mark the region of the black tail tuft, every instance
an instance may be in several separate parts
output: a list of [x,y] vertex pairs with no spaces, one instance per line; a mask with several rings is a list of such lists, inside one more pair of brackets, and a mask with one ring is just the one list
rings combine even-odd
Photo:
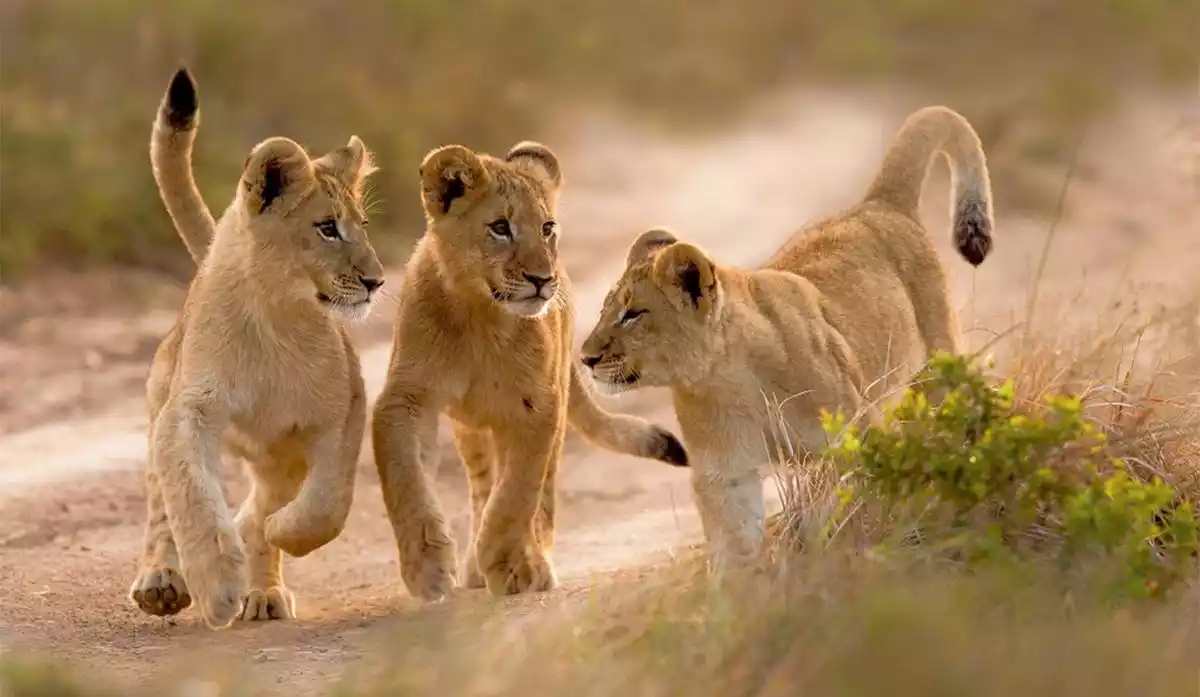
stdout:
[[177,130],[189,130],[195,125],[198,108],[198,99],[196,85],[191,75],[185,67],[181,67],[174,75],[168,88],[167,94],[162,106],[162,113],[165,120],[171,127]]
[[684,447],[677,437],[663,429],[657,428],[659,444],[655,449],[656,453],[655,458],[677,467],[689,467],[688,455]]
[[974,266],[978,266],[986,259],[992,248],[992,222],[987,212],[985,203],[980,198],[967,196],[960,201],[954,216],[953,226],[953,237],[955,245],[961,256]]

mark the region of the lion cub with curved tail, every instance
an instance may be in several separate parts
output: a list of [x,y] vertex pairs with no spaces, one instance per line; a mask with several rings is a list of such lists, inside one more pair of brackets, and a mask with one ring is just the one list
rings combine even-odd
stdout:
[[[219,221],[214,221],[192,178],[191,153],[199,118],[196,88],[189,74],[181,69],[173,78],[157,116],[151,143],[151,160],[162,199],[198,268],[179,320],[157,350],[147,385],[151,419],[150,454],[146,473],[148,516],[141,570],[131,589],[131,598],[149,615],[173,615],[197,600],[204,620],[212,628],[223,628],[239,615],[245,620],[294,618],[294,597],[283,585],[281,551],[301,557],[333,540],[342,531],[352,500],[356,465],[365,426],[365,398],[359,362],[342,322],[366,316],[384,271],[367,238],[361,197],[364,180],[374,169],[364,144],[355,136],[343,147],[314,160],[292,140],[276,136],[257,144],[248,157],[232,202]],[[253,488],[235,519],[229,514],[220,485],[221,445],[245,461]]]
[[486,587],[495,596],[550,589],[557,583],[548,553],[554,542],[556,474],[568,421],[589,440],[619,452],[686,465],[686,454],[674,435],[633,416],[608,414],[594,402],[572,361],[573,316],[569,281],[558,257],[557,199],[564,181],[558,159],[547,147],[526,141],[499,159],[454,144],[430,152],[420,166],[421,194],[428,227],[407,266],[386,385],[374,410],[373,442],[384,499],[397,542],[402,577],[411,595],[430,600],[442,599],[454,584],[455,551],[441,510],[424,470],[437,455],[437,423],[443,411],[454,421],[454,439],[468,476],[471,506],[471,543],[464,566],[467,587]]
[[[956,323],[944,269],[917,215],[920,192],[932,154],[942,151],[950,160],[953,180],[953,238],[958,251],[970,264],[979,265],[991,250],[993,222],[989,176],[978,136],[962,116],[944,107],[928,107],[912,114],[897,135],[873,184],[859,205],[801,230],[760,269],[748,272],[715,263],[702,250],[661,229],[644,233],[628,251],[626,271],[607,297],[599,320],[584,344],[581,359],[600,386],[614,392],[645,386],[670,386],[693,468],[693,488],[715,569],[758,551],[763,534],[764,504],[758,469],[774,453],[817,450],[826,442],[819,420],[820,409],[856,411],[908,380],[934,351],[959,351]],[[786,440],[779,431],[780,417],[788,427]]]

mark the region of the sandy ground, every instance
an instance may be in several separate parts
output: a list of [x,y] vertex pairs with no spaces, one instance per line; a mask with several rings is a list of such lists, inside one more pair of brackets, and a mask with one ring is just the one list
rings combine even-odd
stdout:
[[[311,694],[365,658],[380,634],[446,611],[408,598],[398,577],[395,552],[368,446],[364,450],[356,502],[345,534],[308,558],[286,561],[288,582],[299,598],[299,621],[236,626],[218,634],[205,629],[192,609],[169,621],[142,615],[125,597],[136,568],[144,511],[140,469],[144,461],[145,421],[141,392],[151,351],[172,322],[181,291],[100,276],[70,280],[74,290],[54,294],[0,293],[0,645],[49,652],[121,683],[140,683],[245,666],[262,686],[293,694]],[[863,191],[904,111],[919,104],[911,97],[805,95],[781,97],[722,133],[686,138],[652,133],[594,111],[573,119],[558,144],[570,180],[562,203],[563,255],[576,286],[579,332],[586,332],[633,236],[650,225],[670,225],[729,264],[750,265],[765,257],[801,222],[851,203]],[[1189,132],[1180,129],[1190,108],[1179,100],[1143,99],[1089,130],[1080,167],[1070,189],[1041,292],[1050,304],[1072,303],[1083,316],[1122,296],[1153,304],[1195,293],[1200,257],[1200,216]],[[673,552],[700,539],[685,472],[600,451],[574,439],[569,442],[560,480],[562,524],[555,558],[564,587],[553,593],[499,601],[478,592],[462,592],[449,601],[535,618],[611,577],[670,559]],[[952,277],[969,343],[978,345],[1022,316],[1027,289],[1046,239],[1047,222],[999,210],[995,255],[977,272],[952,255],[946,238],[946,177],[939,167],[926,190],[926,216]],[[371,320],[357,329],[370,394],[378,393],[386,366],[392,309],[384,302]],[[448,440],[439,476],[439,492],[460,541],[466,526],[465,484]],[[646,391],[608,404],[677,427],[664,392]],[[226,492],[237,501],[245,491],[240,475],[230,466]],[[158,310],[134,313],[149,292]],[[1047,187],[1061,184],[1062,171],[1050,171]],[[416,642],[419,631],[394,635]]]

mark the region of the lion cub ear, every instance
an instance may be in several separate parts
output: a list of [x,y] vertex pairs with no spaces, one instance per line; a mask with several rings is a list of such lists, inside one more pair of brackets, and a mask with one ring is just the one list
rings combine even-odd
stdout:
[[314,161],[316,165],[323,166],[334,172],[354,193],[359,194],[367,178],[372,174],[378,171],[372,154],[359,137],[352,135],[347,145],[331,152]]
[[545,182],[554,190],[561,188],[563,181],[562,170],[557,156],[546,146],[532,141],[523,141],[514,146],[510,150],[504,159],[519,170],[531,175]]
[[287,200],[310,189],[314,177],[312,161],[301,146],[288,138],[274,137],[261,142],[250,153],[245,164],[242,177],[243,199],[248,210],[253,214],[258,215],[273,209],[277,211],[286,209]]
[[480,158],[472,150],[460,145],[447,145],[432,151],[426,156],[420,167],[423,207],[432,218],[440,218],[448,214],[455,203],[469,199],[486,188],[491,180]]
[[714,263],[696,246],[678,241],[663,250],[654,261],[653,276],[656,283],[663,289],[674,304],[681,309],[693,309],[706,316],[719,306],[719,287]]
[[648,261],[652,254],[660,249],[674,244],[679,240],[674,233],[664,228],[655,228],[645,232],[636,239],[627,252],[626,265],[628,267]]

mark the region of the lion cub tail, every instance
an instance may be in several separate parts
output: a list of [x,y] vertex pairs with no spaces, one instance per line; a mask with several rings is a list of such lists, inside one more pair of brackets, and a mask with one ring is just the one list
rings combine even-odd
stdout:
[[192,153],[199,120],[199,112],[196,85],[186,68],[180,68],[173,76],[156,116],[150,144],[150,156],[154,177],[166,208],[192,259],[198,264],[203,260],[215,228],[214,220],[195,183],[192,168]]
[[568,418],[572,426],[590,442],[616,452],[658,460],[680,467],[688,467],[688,456],[683,446],[676,436],[663,428],[631,415],[613,414],[603,409],[595,400],[588,387],[584,384],[577,367],[571,366]]
[[976,267],[986,258],[992,247],[993,214],[990,181],[985,157],[978,135],[966,119],[957,112],[942,106],[931,106],[920,109],[909,116],[887,151],[881,169],[866,195],[865,200],[885,203],[911,218],[917,218],[921,190],[929,162],[934,153],[941,152],[949,159],[952,178],[952,227],[955,246],[964,259]]

